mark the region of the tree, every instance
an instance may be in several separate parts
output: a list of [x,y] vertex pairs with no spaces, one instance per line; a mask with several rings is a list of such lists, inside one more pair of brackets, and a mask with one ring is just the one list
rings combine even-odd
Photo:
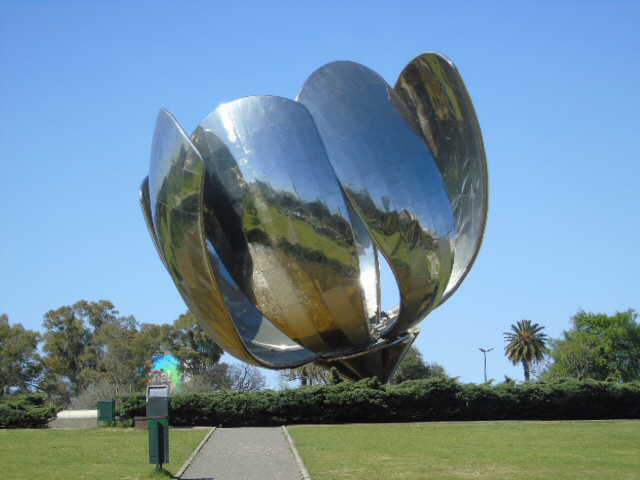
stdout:
[[230,364],[221,362],[214,365],[203,373],[186,377],[183,386],[183,392],[192,393],[205,393],[218,390],[231,390],[233,387],[233,381],[229,373]]
[[528,382],[531,377],[531,368],[537,363],[541,363],[548,351],[547,344],[549,337],[543,333],[544,327],[535,323],[530,320],[521,320],[514,325],[511,325],[511,332],[503,332],[504,339],[507,344],[504,348],[504,352],[508,359],[515,365],[521,362],[524,373],[524,381]]
[[122,317],[111,301],[103,300],[95,302],[80,300],[72,305],[60,307],[45,314],[43,324],[46,330],[43,336],[44,344],[43,350],[47,353],[45,364],[47,374],[46,389],[50,394],[59,397],[64,401],[71,395],[77,395],[90,385],[109,383],[113,385],[115,392],[130,391],[144,386],[145,380],[144,364],[151,355],[146,349],[149,346],[138,341],[139,326],[134,317]]
[[51,310],[45,314],[43,325],[46,331],[43,337],[44,343],[43,351],[47,354],[45,364],[50,374],[63,377],[69,382],[71,391],[75,393],[79,392],[81,385],[80,374],[87,362],[86,355],[90,340],[91,333],[86,327],[82,318],[78,316],[73,306],[64,306],[56,310]]
[[38,388],[43,371],[42,360],[37,350],[39,339],[39,333],[24,328],[21,324],[10,325],[7,314],[1,314],[0,319],[0,396],[13,391],[30,391]]
[[175,354],[178,333],[175,327],[170,324],[157,324],[143,323],[138,326],[138,334],[135,339],[135,348],[145,352],[145,358],[151,362],[154,353],[165,352],[170,352]]
[[72,307],[77,317],[90,326],[93,332],[98,332],[104,323],[112,323],[120,315],[111,301],[105,300],[100,300],[96,302],[92,302],[84,300],[80,300],[73,305]]
[[436,363],[428,363],[424,361],[422,355],[418,349],[412,346],[406,353],[400,362],[396,370],[391,378],[390,383],[401,383],[408,380],[422,379],[434,377],[446,377],[447,375],[444,368]]
[[216,344],[213,340],[197,322],[195,318],[191,312],[187,312],[179,317],[174,323],[175,335],[174,337],[173,352],[178,359],[182,362],[185,375],[190,376],[195,376],[204,374],[211,369],[218,363],[223,352],[222,348]]
[[[248,386],[252,388],[261,388],[259,379],[261,374],[256,369],[258,376],[254,375],[252,371],[245,371],[235,366],[220,362],[223,351],[206,332],[191,312],[187,311],[174,321],[170,338],[170,350],[181,362],[184,375],[183,389],[187,392],[205,392],[217,390],[230,390]],[[240,387],[237,386],[239,381]]]
[[130,393],[144,386],[146,373],[143,367],[149,352],[137,348],[136,338],[139,334],[137,322],[131,317],[117,317],[111,318],[101,324],[98,330],[93,334],[91,342],[98,350],[95,366],[90,369],[86,369],[81,372],[81,377],[84,385],[100,383],[106,381],[112,384],[116,395],[126,392]]
[[523,367],[525,381],[529,381],[531,369],[534,364],[541,362],[548,351],[547,344],[548,338],[546,334],[542,333],[544,327],[529,320],[520,320],[515,325],[511,325],[511,332],[503,332],[504,338],[507,343],[505,347],[505,354],[510,361],[515,365],[521,363]]
[[84,393],[84,397],[76,399],[81,403],[88,401],[100,392],[113,390],[116,394],[142,389],[146,384],[155,354],[171,353],[181,361],[186,379],[192,379],[192,386],[202,389],[231,389],[239,381],[243,387],[260,388],[259,376],[248,373],[237,374],[234,381],[228,366],[218,364],[223,351],[204,331],[190,313],[183,314],[171,325],[139,324],[133,316],[121,316],[111,301],[103,300],[96,302],[82,301],[47,312],[44,317],[44,349],[46,353],[44,390],[63,403]]
[[229,367],[228,374],[231,381],[231,389],[236,390],[244,390],[255,391],[264,389],[266,385],[266,377],[261,373],[257,367],[247,364],[234,364]]
[[106,352],[106,347],[101,342],[99,338],[100,331],[109,327],[120,323],[122,319],[119,314],[113,303],[107,300],[100,300],[96,302],[81,300],[69,307],[78,321],[81,322],[85,329],[84,345],[83,352],[79,359],[80,365],[80,371],[78,375],[79,381],[79,385],[85,385],[95,379],[95,373],[99,368],[99,362]]
[[551,362],[543,376],[547,378],[569,377],[579,379],[590,379],[626,382],[640,379],[640,326],[637,322],[637,313],[632,309],[622,312],[618,312],[611,316],[601,313],[577,312],[572,319],[573,326],[570,330],[563,332],[563,338],[552,342]]
[[138,389],[144,388],[147,382],[148,377],[153,367],[154,360],[154,356],[158,354],[170,353],[175,356],[177,331],[172,324],[163,324],[159,325],[155,324],[144,323],[138,326],[138,330],[132,341],[132,348],[136,361],[137,381]]

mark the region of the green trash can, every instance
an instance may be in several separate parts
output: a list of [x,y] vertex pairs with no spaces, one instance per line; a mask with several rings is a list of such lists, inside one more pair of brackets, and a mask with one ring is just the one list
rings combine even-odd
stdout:
[[108,399],[99,399],[97,405],[98,414],[97,417],[98,422],[108,422],[110,423],[115,422],[116,413],[115,406],[115,399],[112,398]]

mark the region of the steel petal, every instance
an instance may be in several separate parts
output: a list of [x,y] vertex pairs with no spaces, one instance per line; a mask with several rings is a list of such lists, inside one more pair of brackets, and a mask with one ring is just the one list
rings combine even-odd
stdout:
[[386,335],[392,335],[405,330],[419,321],[439,302],[450,276],[452,261],[451,242],[454,231],[453,213],[443,180],[431,153],[420,136],[410,128],[403,103],[385,81],[376,73],[361,65],[351,62],[335,62],[324,66],[313,73],[305,83],[297,99],[311,112],[327,150],[330,161],[350,201],[367,226],[379,249],[385,256],[399,284],[401,302],[399,315],[393,327]]
[[155,249],[166,269],[168,268],[161,249],[160,250],[159,241],[153,225],[153,221],[149,193],[149,179],[148,176],[144,178],[139,190],[139,200],[140,204],[148,231],[152,239]]
[[[240,296],[215,262],[215,251],[207,247],[204,236],[202,207],[203,187],[206,170],[205,164],[195,147],[169,112],[161,111],[158,117],[152,149],[149,183],[149,201],[153,224],[158,240],[158,245],[170,273],[185,302],[201,324],[222,348],[242,360],[264,366],[280,367],[298,365],[312,360],[314,355],[297,345],[272,326],[246,299]],[[235,318],[229,310],[228,304],[235,306]],[[214,277],[210,267],[215,269],[218,277]]]
[[271,321],[296,342],[318,353],[345,351],[365,346],[371,340],[367,320],[370,313],[377,311],[376,275],[362,282],[359,258],[373,255],[373,248],[366,246],[366,239],[356,237],[345,200],[312,119],[305,107],[291,100],[272,96],[257,96],[244,98],[221,106],[204,119],[193,135],[193,140],[207,164],[208,178],[205,188],[205,203],[207,210],[207,237],[220,254],[220,258],[239,287]]
[[454,64],[446,57],[437,53],[425,53],[412,60],[405,68],[399,77],[394,89],[403,100],[411,115],[412,121],[430,147],[444,179],[453,207],[456,231],[454,243],[454,262],[451,276],[441,302],[445,301],[459,286],[470,269],[480,248],[485,228],[488,208],[488,182],[487,165],[481,132],[473,105],[464,83]]

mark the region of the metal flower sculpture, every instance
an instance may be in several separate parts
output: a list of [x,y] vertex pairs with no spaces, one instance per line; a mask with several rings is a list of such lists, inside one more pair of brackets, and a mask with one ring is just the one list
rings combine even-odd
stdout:
[[[141,183],[141,202],[148,227],[160,256],[191,312],[223,349],[243,361],[269,368],[290,368],[314,361],[334,367],[354,379],[376,375],[386,381],[417,334],[416,324],[453,294],[471,267],[480,247],[487,215],[487,169],[480,128],[469,95],[455,66],[444,56],[428,52],[409,62],[392,89],[376,72],[356,63],[343,61],[327,64],[310,75],[296,101],[274,96],[247,97],[218,106],[189,137],[167,110],[159,112],[152,149],[150,175]],[[386,260],[397,281],[401,305],[390,311],[381,311],[380,263]]]

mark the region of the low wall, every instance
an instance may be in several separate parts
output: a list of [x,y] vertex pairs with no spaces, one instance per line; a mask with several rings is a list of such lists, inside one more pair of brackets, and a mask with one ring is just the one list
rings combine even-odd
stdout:
[[97,410],[65,410],[58,413],[57,417],[49,423],[49,428],[73,428],[77,429],[84,428],[93,428],[97,426]]

